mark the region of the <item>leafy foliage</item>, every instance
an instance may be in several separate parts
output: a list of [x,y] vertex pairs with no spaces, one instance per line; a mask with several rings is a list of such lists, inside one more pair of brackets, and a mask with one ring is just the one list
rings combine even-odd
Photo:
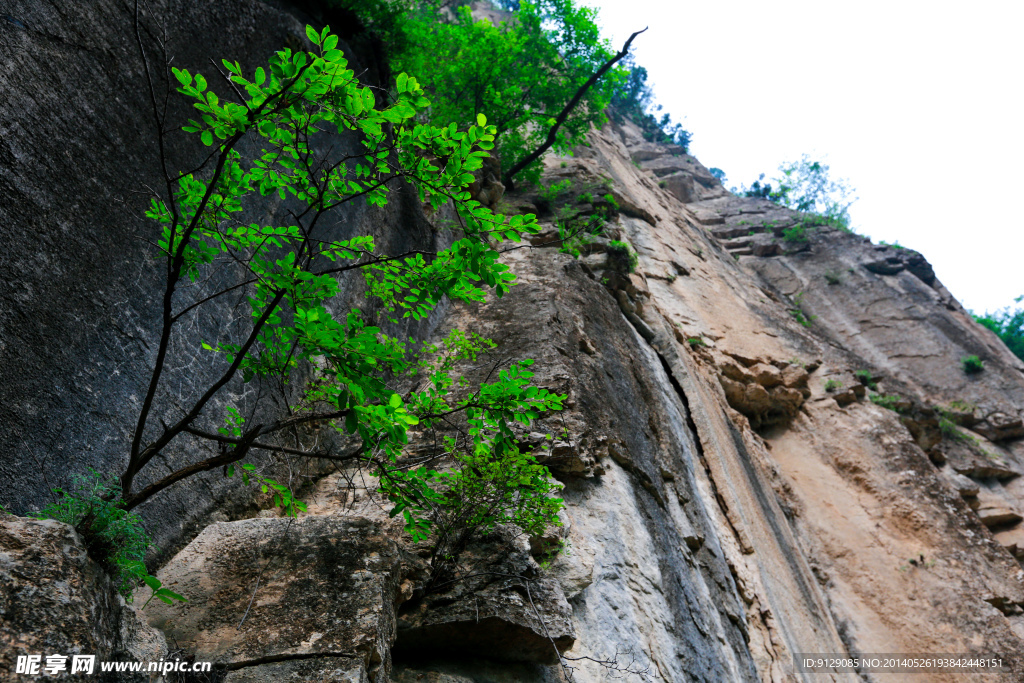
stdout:
[[961,366],[964,372],[968,374],[978,374],[984,370],[984,362],[976,355],[969,355],[961,358]]
[[804,292],[800,291],[792,297],[794,306],[787,311],[804,327],[811,327],[817,316],[812,315],[807,313],[804,309],[805,304],[803,300]]
[[861,384],[872,390],[877,390],[877,383],[870,370],[862,369],[854,372],[854,375]]
[[[487,20],[474,21],[469,6],[456,7],[453,17],[435,8],[423,8],[410,14],[406,30],[411,48],[394,57],[399,68],[417,74],[434,103],[426,114],[431,122],[471,123],[481,111],[493,122],[499,155],[505,171],[542,144],[555,117],[583,85],[614,53],[600,36],[594,9],[577,6],[573,0],[541,0],[518,3],[513,17],[496,25]],[[555,152],[566,153],[582,142],[591,125],[602,125],[614,85],[625,76],[620,69],[614,69],[586,92],[581,102],[561,126],[554,146]],[[535,183],[540,177],[540,161],[536,161],[523,171],[521,178]]]
[[835,391],[843,386],[842,382],[833,378],[829,378],[825,383],[824,387],[825,391],[830,393]]
[[875,393],[870,395],[870,401],[875,404],[894,412],[901,413],[905,411],[902,406],[903,400],[900,396],[893,394],[881,394]]
[[829,175],[830,167],[822,162],[812,160],[805,154],[798,161],[784,163],[779,167],[778,174],[767,182],[763,173],[749,188],[743,187],[733,191],[744,196],[767,199],[790,209],[813,214],[822,218],[828,223],[845,230],[850,230],[849,208],[855,200],[852,189],[845,180],[832,180]]
[[[1024,308],[1013,311],[1007,308],[993,313],[987,312],[983,315],[971,314],[976,321],[993,332],[1006,344],[1007,348],[1019,358],[1024,360]],[[1024,296],[1014,299],[1018,303],[1024,300]]]
[[[166,262],[167,301],[183,306],[176,312],[165,304],[161,346],[137,428],[128,467],[121,477],[128,509],[186,477],[217,468],[259,487],[288,515],[305,510],[290,487],[267,477],[245,458],[253,451],[269,451],[285,457],[319,457],[369,467],[410,534],[420,540],[442,521],[457,518],[474,530],[511,522],[531,531],[554,521],[560,504],[544,469],[516,449],[512,425],[527,425],[545,411],[560,410],[564,397],[531,385],[530,360],[518,360],[459,399],[462,384],[452,374],[456,362],[475,359],[491,342],[455,330],[440,348],[422,348],[386,335],[369,314],[357,308],[335,315],[328,303],[340,291],[339,274],[361,271],[380,319],[425,318],[441,300],[483,302],[487,288],[501,297],[516,279],[499,260],[498,245],[539,231],[534,215],[503,217],[471,200],[467,187],[493,145],[498,129],[477,113],[466,130],[417,122],[431,107],[418,80],[403,73],[397,76],[392,102],[382,104],[372,89],[361,85],[337,46],[338,36],[306,27],[316,52],[281,50],[249,78],[236,62],[222,61],[233,94],[220,98],[203,75],[173,68],[181,93],[191,100],[198,115],[183,128],[212,150],[205,169],[168,177],[168,193],[153,198],[147,215],[162,227],[158,256]],[[224,374],[186,407],[180,421],[147,431],[172,328],[189,312],[229,292],[243,292],[248,307],[249,327],[243,341],[200,342],[204,351],[221,357]],[[451,205],[460,228],[449,248],[438,252],[379,253],[371,235],[334,240],[325,232],[330,212],[353,199],[382,207],[399,179],[409,183],[432,212]],[[227,405],[223,425],[214,433],[195,425],[212,398],[232,381],[285,387],[297,376],[304,380],[302,388],[290,393],[288,417],[262,424],[236,405]],[[134,477],[172,441],[188,437],[218,442],[221,454],[181,469],[133,493]],[[465,416],[469,430],[427,463],[402,460],[410,428],[427,429],[456,412]],[[298,427],[318,424],[358,438],[361,447],[348,454],[281,446],[267,437],[286,432],[299,442]],[[240,222],[242,212],[273,195],[288,203],[291,226]],[[202,283],[222,272],[236,272],[237,280],[184,306],[183,282]],[[346,152],[318,147],[312,140],[321,133],[356,133],[361,148]],[[397,378],[419,376],[422,388],[402,395],[393,386]],[[243,139],[257,155],[248,163],[236,149]],[[441,471],[429,467],[440,458],[449,464]],[[151,583],[156,598],[164,588]]]
[[[140,581],[156,580],[149,575],[143,562],[145,554],[152,544],[139,516],[123,509],[120,487],[116,479],[104,479],[101,474],[90,468],[88,475],[75,476],[72,490],[53,489],[61,498],[29,516],[39,519],[52,519],[71,525],[83,538],[87,553],[110,574],[118,590],[130,602],[133,591]],[[167,602],[185,599],[167,590],[163,595]]]
[[621,272],[626,273],[631,273],[635,271],[638,265],[638,256],[625,241],[611,240],[607,247],[607,253],[612,267]]

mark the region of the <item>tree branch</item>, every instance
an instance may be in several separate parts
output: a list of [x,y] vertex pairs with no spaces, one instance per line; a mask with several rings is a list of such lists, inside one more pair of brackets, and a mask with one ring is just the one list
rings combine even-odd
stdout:
[[531,153],[517,163],[505,174],[504,183],[509,189],[514,189],[513,177],[546,152],[556,142],[558,130],[572,111],[580,102],[588,89],[592,86],[615,64],[627,55],[632,41],[640,34],[646,31],[646,26],[645,29],[633,33],[625,43],[621,51],[607,61],[581,86],[555,119],[555,123],[550,129],[544,143]]

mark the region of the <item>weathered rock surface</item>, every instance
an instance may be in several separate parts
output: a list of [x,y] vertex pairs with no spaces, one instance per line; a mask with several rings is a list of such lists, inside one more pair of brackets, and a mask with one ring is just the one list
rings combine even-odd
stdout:
[[[94,655],[96,659],[94,674],[101,679],[98,661],[158,661],[167,655],[167,647],[163,635],[142,622],[134,610],[128,607],[103,569],[87,556],[83,541],[71,526],[52,520],[37,520],[0,514],[0,673],[13,676],[18,655],[41,655],[45,666],[47,655],[64,655],[68,672],[74,655]],[[117,680],[133,680],[130,674],[117,674]]]
[[210,525],[157,574],[162,582],[189,599],[183,604],[150,606],[147,619],[176,642],[187,645],[198,659],[228,666],[231,681],[269,681],[297,675],[299,680],[315,680],[315,672],[344,672],[328,680],[387,682],[402,576],[400,547],[371,520],[336,516],[311,516],[300,519],[260,518]]

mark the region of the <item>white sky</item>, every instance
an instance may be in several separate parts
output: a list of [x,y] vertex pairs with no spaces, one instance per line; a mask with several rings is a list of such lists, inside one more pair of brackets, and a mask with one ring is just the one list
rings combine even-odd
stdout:
[[830,164],[832,178],[847,178],[860,199],[850,208],[853,226],[859,233],[920,250],[933,265],[940,279],[966,306],[979,312],[1013,305],[1013,299],[1024,293],[1024,214],[1014,207],[1024,191],[1024,0],[963,2],[743,0],[583,0],[600,10],[599,22],[617,50],[632,31],[651,27],[633,43],[635,61],[647,68],[658,102],[694,135],[691,150],[706,166],[724,169],[728,187],[750,184],[762,171],[771,177],[781,162],[797,159],[805,152]]

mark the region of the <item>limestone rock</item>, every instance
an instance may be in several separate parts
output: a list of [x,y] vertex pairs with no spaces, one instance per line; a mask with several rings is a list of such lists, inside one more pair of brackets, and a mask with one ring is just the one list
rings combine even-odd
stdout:
[[234,670],[232,681],[269,681],[302,668],[345,671],[340,680],[386,682],[390,664],[389,651],[395,637],[395,607],[402,578],[399,547],[371,520],[333,516],[311,516],[293,520],[285,518],[254,519],[210,525],[157,574],[164,584],[188,598],[188,603],[157,606],[148,617],[152,625],[162,628],[169,637],[195,651],[197,659],[225,664]]
[[408,656],[486,652],[491,657],[500,660],[557,664],[557,653],[572,647],[576,637],[571,609],[558,582],[551,578],[529,579],[536,565],[530,556],[528,544],[518,545],[507,531],[498,531],[494,536],[477,542],[465,555],[463,562],[473,568],[466,580],[455,580],[428,594],[410,601],[399,613],[397,650]]
[[1018,415],[1010,415],[1000,412],[994,412],[973,426],[973,430],[984,436],[991,441],[995,442],[1024,437],[1024,422]]
[[[82,539],[71,526],[54,520],[38,520],[0,514],[0,671],[14,672],[17,656],[60,654],[69,657],[78,654],[96,656],[97,661],[159,660],[167,654],[167,648],[162,634],[141,622],[133,610],[128,607],[103,569],[87,555]],[[146,680],[145,675],[133,679],[129,673],[117,680]]]

